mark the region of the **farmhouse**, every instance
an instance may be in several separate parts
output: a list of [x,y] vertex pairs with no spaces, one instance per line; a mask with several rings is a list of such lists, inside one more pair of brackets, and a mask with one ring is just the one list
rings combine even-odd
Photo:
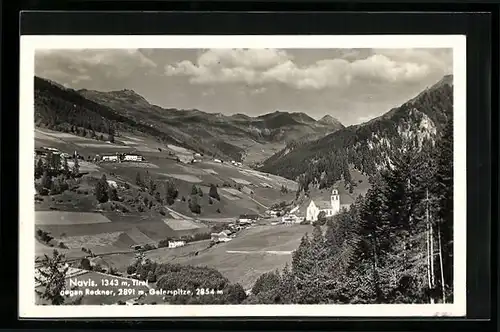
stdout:
[[185,245],[185,241],[180,240],[178,241],[169,241],[168,244],[168,248],[175,248],[180,247]]
[[286,224],[290,224],[299,223],[301,222],[301,219],[295,215],[294,214],[290,214],[282,217],[282,222]]
[[333,189],[330,197],[330,201],[317,201],[311,200],[307,208],[306,213],[306,221],[317,221],[318,216],[320,212],[325,212],[326,217],[333,216],[337,214],[340,210],[340,197],[337,189]]
[[118,186],[116,182],[117,181],[111,180],[107,180],[108,186],[112,188],[118,188]]
[[144,159],[141,155],[133,154],[125,154],[123,158],[124,161],[143,161]]
[[267,214],[272,217],[276,217],[278,215],[278,211],[272,210],[267,210],[266,213]]
[[219,159],[214,159],[214,162],[221,163],[223,162]]
[[240,224],[251,223],[257,220],[258,220],[259,216],[254,214],[242,214],[241,216],[240,214],[238,221]]
[[225,231],[223,231],[219,233],[212,233],[211,236],[211,241],[216,243],[223,242],[227,242],[231,240],[231,239]]
[[119,161],[119,157],[116,155],[103,155],[102,157],[102,161],[117,162]]

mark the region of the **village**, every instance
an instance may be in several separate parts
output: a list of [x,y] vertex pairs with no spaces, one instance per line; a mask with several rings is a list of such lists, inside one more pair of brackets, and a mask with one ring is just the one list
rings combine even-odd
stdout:
[[[172,210],[171,219],[162,220],[167,224],[174,218],[176,223],[195,223],[209,231],[198,236],[174,234],[159,232],[158,236],[164,239],[153,239],[142,235],[140,231],[127,229],[122,231],[133,240],[134,244],[129,244],[119,252],[100,253],[87,250],[81,258],[70,260],[70,268],[79,279],[86,273],[94,273],[93,277],[98,279],[110,275],[127,280],[138,280],[142,278],[135,272],[130,273],[122,268],[118,270],[106,263],[128,253],[136,260],[145,260],[149,256],[165,260],[170,256],[176,257],[178,250],[185,252],[181,262],[189,257],[214,257],[215,261],[220,261],[220,255],[248,255],[247,251],[230,250],[233,244],[237,247],[248,241],[255,242],[253,233],[282,232],[302,234],[306,226],[335,215],[342,209],[348,208],[350,204],[341,204],[339,192],[334,188],[330,193],[330,200],[312,199],[300,203],[288,200],[283,195],[280,200],[256,213],[241,213],[236,216],[227,215],[222,218],[208,218],[201,215],[187,216]],[[87,170],[98,169],[99,165],[128,163],[135,168],[147,167],[150,159],[156,163],[155,157],[148,158],[137,152],[86,154],[76,150],[69,154],[52,147],[37,147],[35,151],[35,161],[42,159],[49,160],[51,156],[59,156],[61,169],[65,163],[71,166],[80,161],[80,175],[85,174]],[[182,167],[195,163],[219,165],[225,169],[231,169],[248,172],[247,167],[240,162],[207,157],[198,152],[176,152],[158,149],[161,155]],[[260,197],[253,191],[259,186],[268,190],[276,190],[277,183],[272,188],[269,183],[248,181],[239,186],[241,195],[247,195],[250,201]],[[120,188],[119,179],[112,171],[106,180],[110,188]],[[260,250],[278,258],[289,251],[265,250],[266,246],[255,247],[256,253]],[[137,305],[139,300],[135,297],[116,304]],[[239,190],[221,186],[224,197],[228,197],[225,190],[234,191]],[[82,269],[82,260],[89,260],[89,267]],[[259,178],[265,179],[266,173]]]

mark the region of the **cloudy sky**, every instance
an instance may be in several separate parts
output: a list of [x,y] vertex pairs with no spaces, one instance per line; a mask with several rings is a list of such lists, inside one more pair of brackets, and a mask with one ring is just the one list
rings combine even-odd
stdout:
[[329,113],[347,125],[363,122],[382,114],[406,101],[447,74],[452,74],[452,49],[368,49],[188,49],[36,50],[35,74],[75,89],[81,88],[105,91],[131,89],[143,96],[151,103],[164,107],[192,109],[225,114],[243,113],[253,116],[276,111],[304,112],[317,119]]

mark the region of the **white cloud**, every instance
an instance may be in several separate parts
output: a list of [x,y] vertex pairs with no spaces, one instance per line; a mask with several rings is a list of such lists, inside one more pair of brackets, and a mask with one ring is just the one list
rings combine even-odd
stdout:
[[[239,83],[251,86],[260,86],[270,83],[280,83],[295,89],[316,90],[347,87],[355,80],[368,80],[391,83],[410,83],[424,79],[431,74],[433,69],[445,67],[449,62],[445,53],[436,55],[424,50],[380,50],[364,58],[348,60],[344,58],[323,59],[306,66],[299,66],[293,61],[293,57],[283,50],[259,49],[218,49],[204,51],[195,62],[183,61],[165,66],[165,75],[170,76],[188,76],[192,84]],[[353,51],[351,55],[360,54]]]
[[35,57],[35,66],[36,74],[48,78],[75,81],[87,80],[91,71],[94,75],[98,73],[106,76],[120,79],[125,78],[132,74],[138,68],[149,70],[156,69],[157,65],[141,52],[135,49],[98,49],[68,50],[60,49],[58,50],[37,50]]

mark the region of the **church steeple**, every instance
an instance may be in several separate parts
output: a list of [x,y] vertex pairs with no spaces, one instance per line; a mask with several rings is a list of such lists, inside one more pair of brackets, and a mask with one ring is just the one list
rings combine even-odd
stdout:
[[331,197],[331,207],[333,211],[332,210],[334,216],[336,214],[340,211],[340,197],[337,188],[333,188],[332,190]]

